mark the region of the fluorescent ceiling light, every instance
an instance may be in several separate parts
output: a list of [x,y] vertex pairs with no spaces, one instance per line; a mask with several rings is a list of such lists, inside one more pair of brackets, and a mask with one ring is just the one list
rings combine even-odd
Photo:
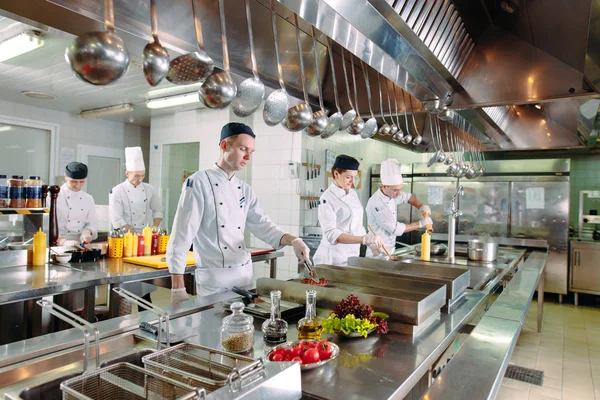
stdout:
[[0,132],[8,131],[12,129],[12,127],[10,126],[0,126]]
[[180,92],[189,92],[192,90],[199,89],[202,85],[201,81],[200,83],[196,83],[188,85],[180,86],[176,86],[170,85],[165,87],[152,90],[147,93],[149,98],[160,96],[173,95],[180,94]]
[[172,107],[189,104],[201,103],[198,92],[192,92],[181,95],[154,99],[148,100],[146,104],[147,108],[154,109]]
[[80,118],[90,118],[107,116],[121,114],[131,112],[134,108],[132,104],[126,103],[124,104],[107,107],[89,110],[84,110],[80,112]]
[[44,45],[45,41],[42,37],[38,36],[40,32],[32,31],[24,32],[18,35],[8,39],[0,43],[0,62],[3,62],[21,55],[34,50]]

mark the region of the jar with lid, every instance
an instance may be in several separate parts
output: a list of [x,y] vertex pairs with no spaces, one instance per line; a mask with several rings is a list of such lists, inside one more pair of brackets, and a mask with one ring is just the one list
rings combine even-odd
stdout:
[[7,208],[9,204],[9,190],[7,176],[5,175],[0,175],[0,208]]
[[303,340],[321,340],[322,324],[321,319],[317,316],[316,307],[316,296],[317,294],[315,290],[306,290],[306,312],[305,317],[299,320],[297,324],[298,335],[298,339]]
[[280,307],[281,297],[281,291],[275,290],[270,292],[271,300],[271,314],[270,318],[264,321],[262,325],[263,338],[266,343],[275,344],[283,343],[287,341],[288,323],[281,318],[281,311]]
[[234,302],[230,307],[232,314],[224,318],[223,319],[221,330],[221,346],[227,351],[235,353],[240,353],[248,351],[253,347],[254,337],[254,330],[253,317],[244,313],[244,304],[240,302]]
[[26,183],[25,195],[26,197],[26,208],[42,208],[42,186],[43,182],[39,176],[30,176]]
[[9,186],[9,208],[25,208],[26,204],[25,192],[26,182],[23,178],[23,176],[13,175],[11,179],[8,180]]

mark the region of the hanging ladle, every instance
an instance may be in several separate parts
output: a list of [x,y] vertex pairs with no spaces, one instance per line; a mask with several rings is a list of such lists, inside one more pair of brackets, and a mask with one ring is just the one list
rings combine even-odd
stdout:
[[258,75],[253,33],[250,4],[250,0],[245,0],[246,15],[249,39],[250,54],[253,76],[245,80],[239,85],[235,99],[233,100],[232,107],[234,114],[240,117],[247,117],[256,111],[259,107],[264,99],[265,93],[265,87]]
[[[404,94],[405,93],[403,89],[401,89],[402,97],[404,105],[404,115],[406,130],[405,134],[402,138],[401,141],[403,144],[407,144],[411,143],[413,138],[410,132],[410,130],[408,122],[408,110],[407,112],[408,105],[405,99]],[[410,94],[408,94],[408,95],[410,99]]]
[[380,110],[382,119],[384,123],[380,128],[378,132],[380,135],[385,136],[390,134],[391,128],[389,124],[387,122],[385,118],[383,110],[382,89],[380,74],[377,75],[379,90]]
[[155,0],[150,0],[151,28],[153,40],[145,46],[142,56],[144,74],[148,83],[152,86],[157,86],[167,74],[169,69],[170,59],[168,52],[160,43],[158,37],[157,18],[156,11]]
[[266,99],[263,110],[263,121],[269,126],[275,126],[282,122],[286,116],[289,108],[289,96],[285,88],[282,69],[279,56],[277,24],[277,18],[274,7],[274,0],[271,0],[271,17],[274,40],[274,45],[280,88],[272,92]]
[[237,86],[230,74],[228,47],[226,30],[225,13],[224,0],[219,0],[219,10],[221,29],[221,34],[223,57],[223,70],[212,74],[205,80],[199,90],[199,94],[200,98],[208,108],[217,109],[222,109],[230,105],[236,96],[237,90]]
[[356,135],[360,134],[363,130],[365,124],[363,120],[360,116],[360,113],[358,105],[358,101],[356,81],[355,70],[354,63],[351,55],[351,66],[353,82],[355,103],[356,111],[356,115],[347,130],[349,134]]
[[300,33],[297,14],[294,14],[294,17],[300,69],[300,74],[304,98],[304,102],[296,105],[289,108],[286,116],[281,124],[286,129],[293,132],[305,129],[312,121],[312,111],[308,101],[308,96],[306,88],[306,83],[302,53],[302,45],[300,37]]
[[[390,113],[390,120],[393,122],[391,123],[389,135],[394,135],[398,132],[399,128],[395,121],[394,120],[394,116],[391,105],[388,84],[388,80],[387,78],[385,82],[388,105],[388,109]],[[396,113],[397,111],[397,105],[396,98],[393,99],[395,99],[396,109]]]
[[372,100],[370,86],[370,82],[367,69],[363,61],[360,60],[364,76],[366,86],[367,94],[369,109],[371,116],[365,123],[363,130],[361,133],[361,137],[364,139],[372,138],[377,131],[378,127],[377,121],[374,115],[372,108]]
[[445,165],[450,165],[454,162],[454,158],[450,144],[450,135],[448,131],[448,123],[444,122],[445,131],[448,150],[448,154],[447,154],[445,159],[444,162]]
[[65,58],[77,76],[84,81],[96,85],[107,85],[116,81],[126,74],[131,60],[123,40],[115,33],[114,20],[113,0],[104,0],[104,11],[106,31],[87,32],[77,37],[66,50]]
[[329,121],[323,103],[318,55],[317,46],[315,35],[314,26],[311,25],[311,34],[313,45],[313,50],[315,61],[315,69],[319,102],[320,109],[313,113],[312,117],[313,119],[311,123],[306,127],[305,132],[310,136],[320,136],[324,132],[328,125]]
[[331,137],[336,131],[340,129],[343,117],[339,103],[338,89],[337,86],[334,61],[332,45],[333,45],[332,41],[328,38],[328,51],[330,62],[334,94],[335,102],[336,107],[337,111],[329,117],[329,122],[327,127],[323,133],[321,134],[321,138],[325,139]]
[[413,124],[414,129],[417,134],[417,137],[413,139],[412,143],[414,146],[418,146],[422,142],[423,138],[420,134],[417,127],[416,121],[414,115],[414,111],[412,101],[412,96],[409,95],[409,100],[411,107],[411,116]]
[[356,116],[356,111],[355,111],[353,103],[351,99],[351,95],[350,86],[348,80],[348,76],[346,68],[346,63],[344,53],[344,48],[340,45],[342,64],[344,73],[345,83],[347,94],[348,101],[351,108],[343,115],[342,121],[339,128],[340,131],[348,129]]

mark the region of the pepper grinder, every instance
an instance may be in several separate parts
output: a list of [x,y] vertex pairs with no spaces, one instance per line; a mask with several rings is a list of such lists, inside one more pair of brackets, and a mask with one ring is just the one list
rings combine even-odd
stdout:
[[46,208],[47,198],[47,197],[49,190],[49,186],[47,185],[42,185],[42,208]]
[[49,235],[49,241],[50,247],[58,245],[57,242],[59,236],[58,225],[56,204],[58,195],[60,191],[60,187],[56,185],[52,185],[49,189],[51,196],[50,212]]

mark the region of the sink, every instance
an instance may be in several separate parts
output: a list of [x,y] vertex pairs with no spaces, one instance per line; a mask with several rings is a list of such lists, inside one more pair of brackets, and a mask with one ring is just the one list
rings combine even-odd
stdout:
[[[26,388],[34,393],[35,389],[49,382],[53,382],[59,374],[63,381],[65,375],[69,373],[81,373],[83,365],[83,344],[75,347],[52,353],[11,366],[0,369],[0,381],[3,386],[15,385],[20,387],[20,391]],[[101,341],[100,346],[100,358],[103,363],[130,356],[132,360],[141,359],[145,350],[152,350],[156,348],[156,342],[152,340],[131,333],[127,333]],[[90,346],[90,358],[89,367],[93,368],[95,364],[95,347],[92,342]]]
[[124,356],[106,361],[101,364],[101,368],[124,362],[136,365],[136,366],[143,367],[142,358],[147,355],[152,354],[155,350],[145,349],[135,349],[134,351],[125,355]]
[[24,400],[62,400],[62,392],[60,388],[60,384],[64,381],[71,378],[81,375],[81,373],[73,373],[71,374],[65,375],[48,382],[32,387],[26,389],[19,393],[19,397]]

